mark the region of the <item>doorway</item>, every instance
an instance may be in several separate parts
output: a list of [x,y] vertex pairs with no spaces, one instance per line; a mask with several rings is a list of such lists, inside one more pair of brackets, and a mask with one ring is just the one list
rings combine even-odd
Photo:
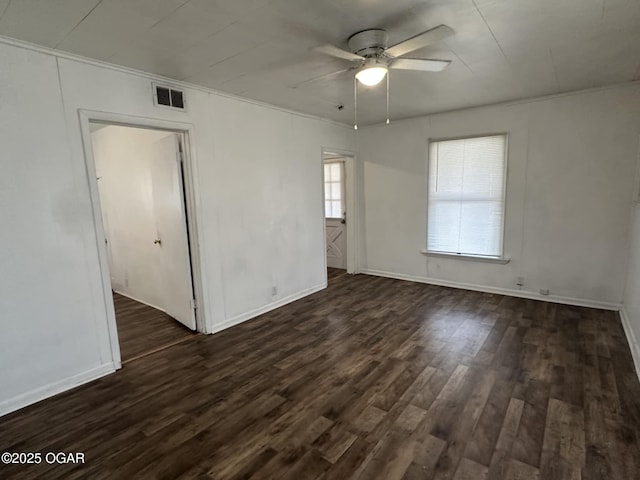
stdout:
[[325,235],[326,260],[328,284],[346,273],[356,273],[355,262],[355,228],[351,221],[355,219],[354,211],[354,193],[355,159],[353,155],[345,152],[323,150],[323,180]]
[[100,214],[105,247],[109,281],[115,317],[120,355],[124,363],[190,339],[196,329],[195,300],[185,183],[184,155],[185,151],[185,135],[181,132],[90,121],[89,126]]

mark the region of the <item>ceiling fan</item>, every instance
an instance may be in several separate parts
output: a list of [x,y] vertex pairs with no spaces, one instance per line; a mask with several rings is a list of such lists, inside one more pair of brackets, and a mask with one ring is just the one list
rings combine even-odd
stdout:
[[323,54],[353,62],[350,67],[311,79],[304,83],[330,78],[350,71],[357,70],[355,78],[364,85],[373,86],[381,82],[387,74],[389,69],[409,70],[429,72],[438,72],[443,70],[452,62],[448,60],[400,58],[409,53],[439,41],[454,34],[454,30],[445,25],[440,25],[405,40],[388,48],[388,36],[386,31],[382,29],[369,29],[351,35],[348,40],[349,52],[330,44],[314,48],[313,50]]

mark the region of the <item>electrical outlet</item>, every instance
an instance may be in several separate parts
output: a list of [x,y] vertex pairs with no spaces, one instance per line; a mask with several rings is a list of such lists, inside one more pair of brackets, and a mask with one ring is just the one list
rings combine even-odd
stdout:
[[524,278],[523,276],[519,276],[517,279],[516,285],[521,286],[525,285],[524,284]]
[[278,294],[278,290],[277,286],[272,286],[272,296],[276,296]]
[[549,295],[549,289],[540,289],[540,291],[539,291],[541,295]]

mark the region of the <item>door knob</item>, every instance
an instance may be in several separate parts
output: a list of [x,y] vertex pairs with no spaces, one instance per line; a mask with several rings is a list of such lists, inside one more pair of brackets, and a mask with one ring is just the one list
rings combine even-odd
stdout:
[[160,239],[155,239],[153,243],[156,244],[161,245],[162,243]]

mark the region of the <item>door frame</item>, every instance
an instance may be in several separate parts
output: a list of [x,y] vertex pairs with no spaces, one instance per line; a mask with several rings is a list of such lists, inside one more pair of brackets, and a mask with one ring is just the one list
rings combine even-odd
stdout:
[[208,333],[206,326],[206,314],[204,310],[204,289],[198,238],[197,201],[195,166],[194,129],[192,124],[143,117],[80,109],[79,116],[86,171],[91,201],[99,264],[112,358],[115,368],[121,368],[121,358],[109,268],[107,247],[104,241],[105,234],[96,173],[96,167],[90,127],[90,123],[98,123],[119,126],[167,131],[179,134],[183,150],[184,181],[182,183],[186,201],[185,210],[186,226],[188,230],[188,237],[191,267],[192,287],[196,303],[195,315],[197,332]]
[[359,220],[360,218],[357,199],[359,198],[357,175],[359,171],[356,152],[348,150],[323,146],[321,149],[321,196],[323,243],[324,247],[323,254],[323,260],[325,275],[325,279],[328,283],[326,248],[326,221],[324,187],[324,171],[325,155],[330,154],[340,155],[344,157],[344,167],[345,177],[344,181],[345,197],[345,205],[347,214],[346,223],[346,241],[347,273],[352,274],[360,273],[359,250],[360,238],[359,233],[360,229]]

